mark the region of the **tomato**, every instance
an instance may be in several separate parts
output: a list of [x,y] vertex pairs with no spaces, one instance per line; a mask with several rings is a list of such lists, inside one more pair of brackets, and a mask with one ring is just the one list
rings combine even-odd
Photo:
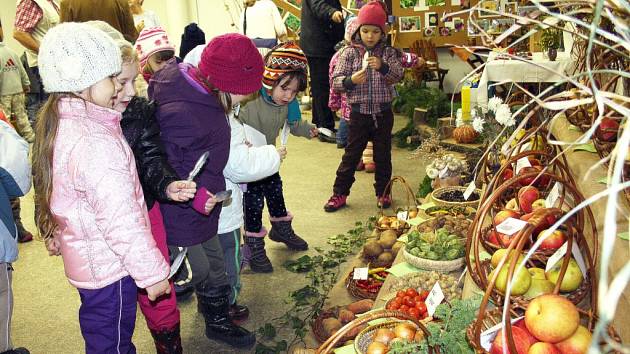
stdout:
[[406,313],[409,309],[410,308],[406,305],[401,305],[403,306],[400,306],[399,310]]
[[394,310],[398,310],[401,306],[401,304],[399,302],[393,301],[388,304],[389,308],[387,309]]
[[398,290],[396,297],[400,298],[404,298],[402,297],[406,296],[406,292],[402,290],[400,290],[399,292]]
[[413,300],[415,301],[413,302],[417,304],[419,302],[423,301],[421,297],[422,296],[417,295],[419,296],[415,296]]
[[419,310],[416,308],[410,308],[408,312],[408,314],[416,319],[420,319],[421,314]]
[[426,313],[427,312],[427,308],[425,302],[419,302],[415,304],[415,308],[422,314]]
[[407,305],[409,307],[414,307],[415,305],[415,303],[412,297],[408,296],[405,296],[403,299],[403,304]]
[[400,298],[396,298],[392,300],[392,303],[397,303],[398,306],[402,305],[402,299]]
[[430,291],[424,290],[422,291],[421,291],[420,295],[422,299],[422,301],[426,301],[427,296],[428,298],[429,292]]
[[415,298],[413,297],[418,296],[418,292],[414,289],[412,288],[408,288],[406,291],[406,295],[412,297],[410,298]]

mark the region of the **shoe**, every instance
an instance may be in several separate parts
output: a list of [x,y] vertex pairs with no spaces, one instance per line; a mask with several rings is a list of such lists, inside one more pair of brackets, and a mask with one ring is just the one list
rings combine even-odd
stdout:
[[247,306],[241,305],[235,303],[231,305],[230,306],[229,311],[229,315],[232,321],[236,323],[241,323],[247,321],[249,316],[249,310]]
[[365,172],[368,173],[374,173],[375,171],[375,163],[368,163],[366,164],[365,165]]
[[308,243],[303,239],[297,235],[295,233],[291,225],[293,217],[289,212],[286,217],[276,218],[270,218],[271,220],[272,227],[269,233],[269,238],[274,241],[284,243],[290,250],[303,251],[308,250]]
[[198,308],[204,317],[206,326],[205,333],[207,338],[223,342],[234,347],[241,348],[250,348],[256,343],[256,339],[255,335],[246,329],[233,323],[230,317],[229,312],[230,305],[228,300],[229,286],[224,295],[216,296],[207,296],[197,293],[198,303]]
[[190,299],[192,296],[194,292],[194,286],[190,285],[191,284],[180,285],[174,284],[174,287],[176,295],[177,302],[182,302]]
[[363,160],[360,160],[356,168],[356,171],[363,171],[365,168],[365,163],[364,165]]
[[156,354],[182,354],[183,350],[181,344],[180,328],[180,324],[178,323],[172,328],[158,331],[154,330],[150,330],[152,336],[154,340],[156,348]]
[[391,196],[387,195],[379,197],[378,196],[377,202],[377,206],[380,208],[386,209],[390,207],[391,205]]
[[256,273],[269,273],[273,272],[273,267],[266,253],[264,237],[267,233],[266,229],[263,227],[260,232],[257,233],[246,231],[244,239],[246,245],[249,250],[242,254],[249,254],[248,262],[251,270]]
[[344,148],[348,145],[345,143],[339,143],[339,141],[337,144],[337,148],[340,149],[346,149]]
[[19,347],[6,351],[0,353],[1,354],[30,354],[30,351],[27,349],[23,347]]
[[25,230],[23,230],[23,233],[18,232],[18,242],[21,243],[25,243],[29,242],[33,240],[33,235],[29,232]]
[[336,138],[334,135],[329,137],[323,134],[319,134],[318,137],[321,142],[330,143],[336,143]]
[[347,197],[346,195],[340,195],[334,194],[334,195],[330,197],[330,198],[324,207],[325,212],[333,212],[345,206]]

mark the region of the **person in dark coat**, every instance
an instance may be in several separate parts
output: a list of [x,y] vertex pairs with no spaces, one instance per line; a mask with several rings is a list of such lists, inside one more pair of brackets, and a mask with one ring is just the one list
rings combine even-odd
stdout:
[[181,37],[181,40],[179,56],[181,58],[185,58],[188,53],[198,45],[203,45],[206,43],[205,34],[203,30],[195,23],[191,23],[185,27],[184,32]]
[[[334,46],[344,38],[344,29],[342,8],[339,0],[303,0],[301,10],[301,30],[300,45],[307,57],[309,66],[311,86],[313,125],[334,130],[335,125],[333,112],[328,106],[328,99],[330,87],[328,79],[329,64],[335,52]],[[332,138],[329,142],[334,143],[336,139]],[[321,138],[326,137],[322,133]]]

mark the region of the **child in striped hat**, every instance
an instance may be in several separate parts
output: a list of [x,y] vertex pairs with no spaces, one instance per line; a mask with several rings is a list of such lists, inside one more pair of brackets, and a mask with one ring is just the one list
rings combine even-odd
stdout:
[[[268,144],[274,144],[281,130],[283,133],[282,145],[287,144],[285,135],[289,132],[294,135],[309,138],[317,137],[318,132],[315,126],[301,119],[301,114],[296,97],[297,93],[305,90],[307,85],[307,59],[300,47],[293,42],[287,42],[272,48],[265,58],[265,69],[263,75],[263,87],[253,100],[240,109],[239,119],[265,135]],[[264,238],[268,232],[262,224],[262,215],[265,199],[269,210],[272,227],[268,236],[273,241],[285,243],[290,250],[308,250],[307,242],[295,234],[291,224],[293,216],[286,208],[283,195],[282,181],[278,172],[264,179],[248,184],[244,197],[245,221],[245,241],[246,247],[244,255],[253,272],[272,272],[273,268],[264,248]]]
[[146,28],[141,31],[135,44],[136,49],[138,53],[140,65],[140,70],[147,83],[153,74],[164,67],[168,61],[174,57],[175,51],[174,45],[170,42],[166,31],[161,27],[153,27],[151,28]]

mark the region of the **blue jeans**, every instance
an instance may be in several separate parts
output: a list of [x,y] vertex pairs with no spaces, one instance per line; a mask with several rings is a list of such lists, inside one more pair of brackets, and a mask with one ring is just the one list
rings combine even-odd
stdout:
[[348,135],[348,121],[346,120],[342,117],[339,122],[339,127],[336,136],[336,140],[337,144],[344,145],[348,144],[347,143]]

